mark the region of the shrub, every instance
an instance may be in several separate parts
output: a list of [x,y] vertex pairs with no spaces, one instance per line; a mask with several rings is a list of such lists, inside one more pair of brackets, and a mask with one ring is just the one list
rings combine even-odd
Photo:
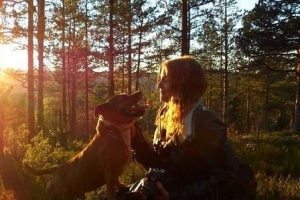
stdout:
[[51,145],[50,140],[51,139],[43,137],[42,133],[40,133],[32,139],[32,144],[28,144],[27,146],[27,150],[24,157],[23,162],[29,165],[38,169],[43,168],[47,168],[51,167],[56,164],[61,164],[76,154],[76,152],[72,151],[67,151],[57,143],[53,146]]
[[[56,165],[59,165],[65,162],[72,157],[77,153],[77,151],[71,150],[67,150],[61,146],[58,142],[55,143],[49,138],[44,137],[42,132],[36,136],[31,140],[32,144],[27,144],[26,148],[27,148],[25,155],[24,154],[23,164],[27,164],[36,169],[43,169],[52,167]],[[23,175],[26,180],[27,188],[29,192],[30,199],[34,200],[45,199],[45,186],[52,176],[52,175],[41,176],[37,176],[30,174],[27,170],[23,169]],[[83,142],[74,141],[68,146],[72,146],[72,149],[82,149]]]
[[0,175],[0,200],[16,200],[17,198],[16,199],[15,194],[14,192],[10,190],[6,190],[3,185],[3,183]]
[[19,127],[18,127],[17,131],[16,131],[12,129],[6,129],[4,132],[4,153],[11,156],[12,157],[17,160],[21,160],[25,154],[26,150],[26,144],[28,143],[27,140],[28,132],[27,128],[25,124],[24,124]]

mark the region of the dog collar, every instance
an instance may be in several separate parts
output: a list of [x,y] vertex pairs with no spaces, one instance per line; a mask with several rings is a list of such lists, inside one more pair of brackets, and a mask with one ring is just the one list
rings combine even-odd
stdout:
[[134,123],[135,122],[133,122],[129,124],[117,124],[111,121],[112,120],[105,119],[101,114],[99,117],[99,120],[105,124],[105,125],[109,126],[113,126],[121,132],[128,130]]

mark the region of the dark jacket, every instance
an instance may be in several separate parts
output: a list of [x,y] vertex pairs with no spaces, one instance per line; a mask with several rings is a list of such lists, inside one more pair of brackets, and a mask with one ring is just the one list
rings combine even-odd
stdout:
[[194,110],[192,117],[192,134],[182,144],[178,143],[175,135],[169,144],[163,147],[159,146],[149,146],[141,134],[137,134],[132,143],[132,147],[135,153],[135,157],[138,162],[147,169],[152,168],[156,168],[165,169],[170,176],[171,183],[165,186],[169,193],[171,199],[189,200],[198,199],[233,199],[233,195],[238,189],[239,182],[237,176],[237,165],[235,157],[229,145],[227,138],[227,126],[217,116],[210,111],[204,110],[201,105]]

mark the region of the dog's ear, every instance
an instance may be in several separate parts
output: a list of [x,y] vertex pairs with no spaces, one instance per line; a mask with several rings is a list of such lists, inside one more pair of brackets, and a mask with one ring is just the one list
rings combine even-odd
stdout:
[[98,118],[101,113],[102,109],[102,105],[98,105],[94,110],[94,118]]

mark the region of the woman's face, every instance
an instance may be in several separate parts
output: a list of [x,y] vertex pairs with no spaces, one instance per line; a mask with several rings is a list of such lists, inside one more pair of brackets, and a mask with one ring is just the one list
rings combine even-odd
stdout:
[[164,102],[169,102],[169,101],[171,97],[171,82],[170,78],[166,73],[164,69],[161,72],[158,84],[157,85],[158,89],[159,87],[160,95],[160,100]]

